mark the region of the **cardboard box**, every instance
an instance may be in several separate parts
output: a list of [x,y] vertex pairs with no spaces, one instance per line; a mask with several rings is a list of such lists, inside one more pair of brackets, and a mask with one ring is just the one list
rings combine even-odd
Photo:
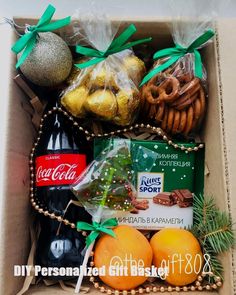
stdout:
[[[193,220],[193,209],[192,204],[184,208],[176,204],[165,206],[155,203],[153,198],[162,192],[171,192],[177,189],[187,189],[197,196],[203,193],[204,183],[204,149],[200,149],[196,152],[187,153],[179,149],[179,151],[164,141],[131,140],[125,139],[127,146],[129,146],[133,163],[134,176],[132,182],[137,191],[137,200],[141,201],[145,200],[148,201],[148,208],[145,210],[140,210],[135,214],[127,212],[120,213],[118,219],[120,224],[125,224],[133,226],[138,229],[156,230],[166,227],[176,227],[187,228],[192,226]],[[96,158],[107,146],[111,145],[114,147],[125,140],[115,138],[111,140],[104,138],[98,138],[94,140],[94,157]],[[193,148],[199,145],[192,143],[178,143],[187,148]]]
[[[28,158],[35,134],[31,124],[31,117],[24,109],[27,99],[14,83],[12,79],[15,75],[15,57],[10,52],[11,45],[15,39],[14,34],[8,26],[0,26],[0,34],[2,39],[0,60],[1,68],[1,132],[0,191],[1,220],[0,233],[1,240],[0,275],[1,279],[0,286],[1,294],[14,295],[22,288],[24,277],[13,277],[13,265],[19,265],[26,264],[30,246],[29,235],[29,227],[31,211],[29,200],[29,181]],[[206,160],[209,172],[205,179],[205,194],[214,195],[220,208],[231,212],[233,218],[236,219],[236,200],[235,196],[236,188],[236,147],[235,137],[236,123],[235,118],[236,100],[235,73],[236,55],[234,54],[236,43],[236,34],[232,34],[236,28],[236,20],[220,20],[217,25],[218,31],[216,41],[206,48],[203,55],[209,78],[209,90],[208,111],[202,139],[206,144]],[[133,21],[137,26],[140,38],[149,35],[154,37],[153,43],[160,48],[171,45],[171,38],[167,22],[156,19],[151,20],[145,19],[139,20],[128,20],[123,23],[124,27]],[[225,281],[223,286],[218,293],[224,295],[236,294],[236,287],[234,259],[235,253],[228,253],[222,256],[222,260],[225,271]],[[68,294],[57,286],[47,287],[43,286],[31,287],[27,294]],[[32,20],[18,19],[17,22],[30,23]],[[96,290],[91,290],[90,294],[96,294]],[[191,294],[198,294],[198,292],[191,292]],[[203,295],[208,293],[202,291]]]

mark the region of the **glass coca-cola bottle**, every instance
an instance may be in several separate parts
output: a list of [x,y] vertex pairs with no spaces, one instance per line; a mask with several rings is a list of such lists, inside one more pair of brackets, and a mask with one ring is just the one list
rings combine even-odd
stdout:
[[[35,169],[35,193],[36,201],[38,202],[51,213],[62,216],[70,222],[75,223],[80,220],[90,222],[91,218],[84,208],[71,204],[65,214],[65,210],[71,199],[76,200],[69,187],[85,168],[89,161],[92,153],[83,133],[76,128],[71,122],[68,117],[61,112],[53,112],[45,118],[43,125],[42,132],[35,154],[35,160],[34,165]],[[83,250],[85,246],[85,238],[73,228],[41,214],[39,214],[39,218],[41,227],[41,232],[38,241],[36,256],[36,264],[48,267],[77,267],[82,263],[83,257]],[[45,113],[54,106],[58,106],[56,101],[48,106]]]

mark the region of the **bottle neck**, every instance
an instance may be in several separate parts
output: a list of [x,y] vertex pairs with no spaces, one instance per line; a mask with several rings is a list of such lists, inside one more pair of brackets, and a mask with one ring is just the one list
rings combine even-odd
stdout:
[[47,113],[47,112],[55,107],[58,107],[59,105],[59,97],[55,95],[52,95],[48,100],[45,110],[45,113]]

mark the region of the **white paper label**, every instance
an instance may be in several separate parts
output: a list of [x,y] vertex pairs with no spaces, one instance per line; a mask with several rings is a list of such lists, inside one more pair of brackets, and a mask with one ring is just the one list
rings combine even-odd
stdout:
[[137,188],[138,198],[145,199],[150,199],[157,195],[159,193],[163,191],[164,179],[164,175],[163,173],[141,172],[139,174],[138,172],[138,177]]

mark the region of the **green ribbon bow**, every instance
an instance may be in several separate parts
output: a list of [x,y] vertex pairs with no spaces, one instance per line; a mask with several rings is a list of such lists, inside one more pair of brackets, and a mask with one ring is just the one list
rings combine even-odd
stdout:
[[71,20],[71,17],[67,17],[63,19],[50,23],[51,20],[54,14],[56,9],[51,5],[49,5],[36,25],[31,26],[27,27],[27,32],[12,46],[11,50],[16,54],[20,53],[23,49],[24,51],[21,56],[16,65],[16,69],[20,67],[31,52],[33,49],[37,41],[38,32],[46,32],[55,30],[65,26],[69,24]]
[[79,45],[76,46],[76,52],[86,56],[95,58],[80,64],[76,64],[74,65],[80,69],[81,69],[94,65],[104,60],[110,55],[117,53],[134,46],[142,43],[151,41],[152,39],[153,38],[148,38],[142,39],[135,41],[126,43],[128,40],[137,30],[134,24],[132,24],[127,28],[116,38],[112,41],[110,45],[106,51],[100,51],[96,49],[84,47]]
[[140,85],[141,86],[147,82],[158,73],[163,71],[179,60],[181,58],[188,53],[192,53],[194,56],[194,72],[195,76],[201,79],[203,74],[202,67],[202,63],[201,56],[198,50],[199,47],[205,43],[215,35],[213,34],[215,34],[213,30],[209,29],[195,40],[191,43],[189,47],[185,48],[178,44],[177,43],[175,47],[163,49],[156,52],[152,58],[157,59],[165,57],[169,57],[169,59],[165,62],[152,70],[144,77]]
[[112,219],[108,219],[101,223],[96,222],[92,222],[92,224],[91,224],[84,222],[77,222],[77,229],[89,231],[92,231],[86,239],[86,246],[88,247],[91,243],[95,241],[98,236],[99,236],[101,232],[105,233],[113,237],[115,237],[115,233],[113,231],[110,227],[114,227],[118,225],[118,223],[116,219],[114,218],[110,218]]

